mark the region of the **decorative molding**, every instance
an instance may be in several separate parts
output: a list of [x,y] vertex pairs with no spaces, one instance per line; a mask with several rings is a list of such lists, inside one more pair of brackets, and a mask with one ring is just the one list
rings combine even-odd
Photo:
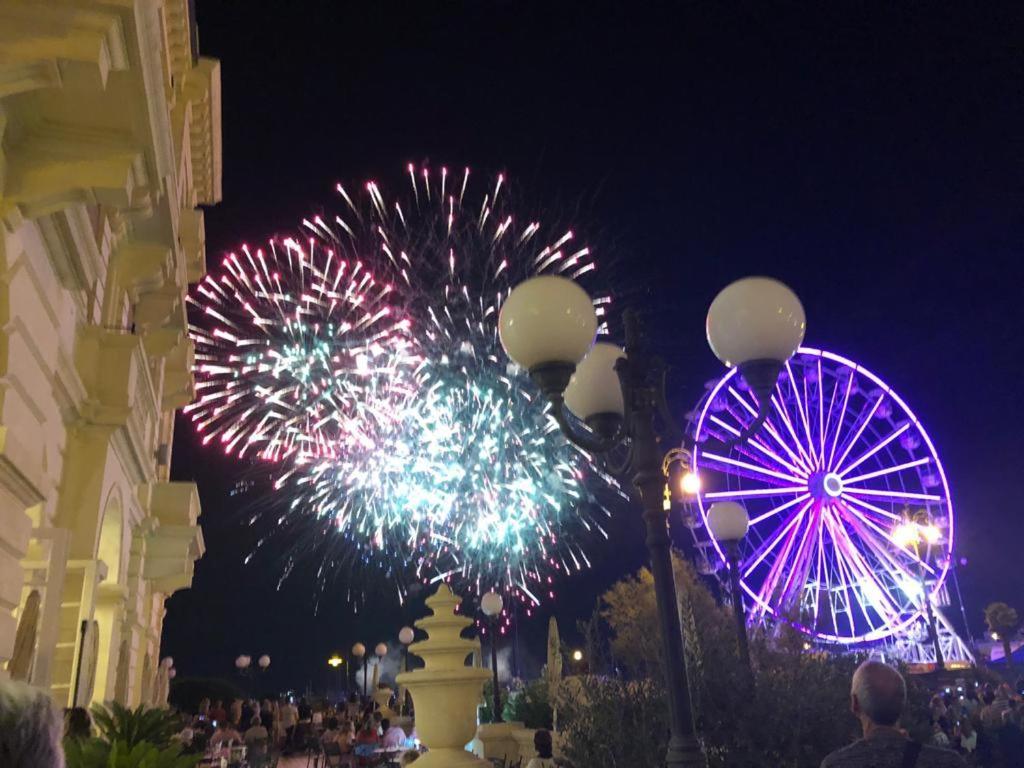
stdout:
[[30,477],[23,469],[24,463],[18,459],[22,452],[19,448],[17,439],[12,435],[8,427],[0,425],[0,486],[10,492],[19,503],[26,509],[45,501],[45,496],[41,488],[41,477]]

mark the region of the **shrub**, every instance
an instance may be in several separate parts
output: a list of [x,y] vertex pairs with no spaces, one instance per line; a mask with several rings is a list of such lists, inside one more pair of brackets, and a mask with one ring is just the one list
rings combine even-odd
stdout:
[[96,738],[84,741],[70,741],[65,744],[65,755],[67,768],[193,768],[199,761],[201,755],[182,755],[179,746],[160,747],[144,741],[138,742],[133,747],[122,741],[107,742]]
[[169,710],[141,705],[133,710],[115,702],[105,705],[95,705],[92,710],[93,720],[103,740],[111,744],[121,742],[130,749],[141,743],[147,743],[161,749],[169,745],[172,737],[180,728],[180,718]]

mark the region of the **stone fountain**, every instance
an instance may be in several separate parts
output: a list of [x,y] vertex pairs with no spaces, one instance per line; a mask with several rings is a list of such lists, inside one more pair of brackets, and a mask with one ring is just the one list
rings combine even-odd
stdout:
[[417,768],[489,768],[490,763],[466,751],[465,746],[475,736],[477,706],[481,698],[484,682],[491,676],[487,670],[466,665],[467,656],[479,649],[479,640],[462,638],[461,632],[473,623],[471,619],[457,615],[455,610],[462,601],[443,583],[436,592],[425,601],[432,614],[421,619],[414,625],[428,633],[428,639],[411,644],[409,651],[423,659],[426,667],[397,675],[397,682],[409,689],[415,709],[415,721],[418,737],[429,750],[416,762]]

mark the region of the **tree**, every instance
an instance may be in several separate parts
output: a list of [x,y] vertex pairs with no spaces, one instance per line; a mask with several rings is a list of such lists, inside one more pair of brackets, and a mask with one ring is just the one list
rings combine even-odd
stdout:
[[1013,671],[1011,639],[1020,626],[1020,618],[1017,610],[1002,602],[992,602],[984,610],[985,619],[990,632],[996,635],[1002,644],[1008,670]]
[[[853,654],[832,654],[810,649],[804,636],[781,621],[769,632],[752,630],[750,642],[755,684],[752,690],[738,654],[734,620],[730,610],[719,605],[689,563],[674,557],[674,569],[685,648],[691,701],[711,768],[769,765],[793,768],[817,768],[826,754],[852,741],[858,726],[849,709],[849,687],[853,672],[863,658]],[[648,765],[647,760],[660,760],[664,753],[667,723],[654,717],[652,697],[666,706],[653,579],[646,569],[615,584],[602,598],[601,615],[609,627],[614,655],[638,682],[609,681],[594,677],[583,678],[580,690],[559,711],[560,728],[564,730],[564,751],[576,765]],[[902,724],[918,738],[928,738],[927,691],[908,678],[909,704]],[[647,744],[613,744],[626,736],[613,723],[631,723]]]

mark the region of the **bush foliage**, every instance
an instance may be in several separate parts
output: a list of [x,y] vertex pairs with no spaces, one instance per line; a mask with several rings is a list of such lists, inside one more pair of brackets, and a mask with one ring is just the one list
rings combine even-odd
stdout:
[[[826,754],[857,737],[858,725],[849,711],[849,687],[852,673],[862,659],[850,654],[833,655],[807,648],[803,636],[781,623],[771,636],[755,633],[750,640],[754,669],[753,686],[738,658],[734,620],[728,607],[719,605],[688,563],[678,558],[674,564],[693,708],[711,768],[730,768],[741,766],[786,766],[790,768],[817,768]],[[645,569],[613,586],[600,600],[600,617],[616,667],[627,679],[591,676],[563,687],[558,699],[558,717],[564,754],[574,765],[653,766],[663,764],[668,732],[667,702],[662,684],[663,659],[651,573]],[[927,702],[927,691],[908,680],[911,701],[903,724],[916,736]]]

